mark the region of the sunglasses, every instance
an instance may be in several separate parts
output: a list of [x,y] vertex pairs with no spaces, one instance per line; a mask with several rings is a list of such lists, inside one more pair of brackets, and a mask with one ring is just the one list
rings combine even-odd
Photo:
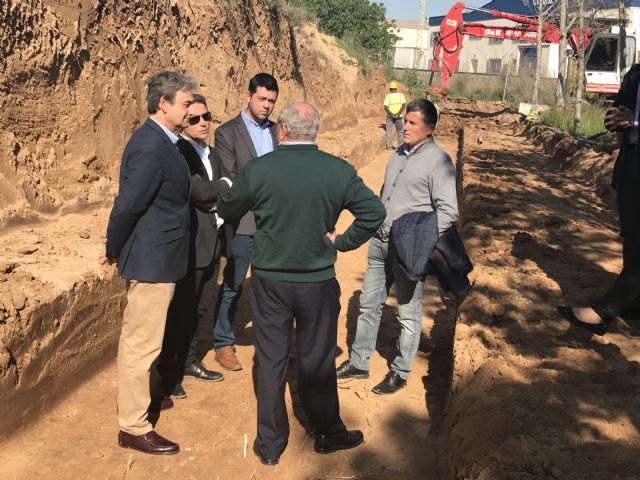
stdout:
[[207,122],[210,122],[212,118],[211,112],[206,112],[205,114],[193,116],[188,118],[188,123],[193,126],[198,124],[199,123],[201,118]]

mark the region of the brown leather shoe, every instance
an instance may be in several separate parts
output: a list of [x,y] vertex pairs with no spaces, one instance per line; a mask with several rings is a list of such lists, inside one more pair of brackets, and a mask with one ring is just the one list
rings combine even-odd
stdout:
[[177,454],[180,450],[179,445],[163,437],[153,430],[143,435],[133,435],[119,430],[118,439],[118,443],[120,447],[133,449],[144,453],[160,455],[166,455]]
[[220,350],[216,352],[214,359],[221,365],[221,367],[227,370],[234,371],[242,370],[242,366],[238,360],[235,354],[236,349],[235,346],[223,346]]

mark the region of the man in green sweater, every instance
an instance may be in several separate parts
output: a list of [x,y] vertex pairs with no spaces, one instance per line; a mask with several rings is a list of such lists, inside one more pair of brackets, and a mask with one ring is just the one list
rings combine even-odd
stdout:
[[[307,102],[291,102],[284,107],[277,121],[278,150],[251,161],[236,178],[232,189],[217,201],[217,212],[227,221],[234,221],[250,210],[254,212],[257,229],[254,239],[253,270],[251,302],[257,369],[257,436],[253,448],[263,464],[276,465],[288,442],[289,427],[284,395],[293,321],[295,317],[298,358],[298,390],[304,411],[316,434],[315,452],[328,453],[357,446],[364,440],[359,430],[348,431],[340,418],[334,361],[336,351],[337,321],[340,309],[340,288],[335,276],[336,251],[354,250],[371,238],[385,218],[386,212],[381,202],[347,162],[319,150],[315,142],[319,123],[319,113]],[[356,218],[343,234],[337,235],[333,229],[343,209],[349,210]]]

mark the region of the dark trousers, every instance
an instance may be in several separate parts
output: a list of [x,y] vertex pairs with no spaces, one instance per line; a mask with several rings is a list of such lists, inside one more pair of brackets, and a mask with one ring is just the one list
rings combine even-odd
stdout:
[[197,328],[189,344],[189,349],[184,363],[185,367],[195,362],[200,362],[212,347],[211,334],[214,325],[217,287],[217,280],[220,264],[220,257],[207,267],[196,269],[195,274],[196,312],[197,324]]
[[221,243],[219,238],[212,261],[208,266],[200,268],[190,265],[187,274],[177,283],[173,299],[169,308],[163,341],[162,350],[158,359],[156,368],[152,370],[152,391],[160,391],[160,395],[168,395],[182,380],[185,367],[196,361],[201,361],[211,348],[211,331],[214,319],[217,279],[219,271],[221,252]]
[[621,314],[630,309],[637,309],[640,305],[640,235],[628,233],[623,238],[623,269],[605,296],[596,303],[593,307],[605,322],[611,321]]
[[247,235],[235,235],[231,243],[231,257],[227,261],[223,274],[223,284],[218,296],[216,311],[216,319],[213,334],[214,349],[218,352],[222,347],[234,345],[236,341],[232,326],[238,302],[242,292],[243,284],[249,268],[253,251],[253,236]]
[[285,377],[288,365],[293,319],[296,318],[296,334],[298,353],[298,391],[303,409],[312,427],[318,433],[327,434],[347,431],[340,417],[335,364],[337,333],[337,321],[340,309],[340,286],[335,278],[326,281],[302,283],[269,280],[254,274],[252,281],[251,307],[253,315],[254,337],[257,372],[257,432],[258,446],[263,455],[269,458],[278,458],[287,446],[289,427],[284,395],[285,389]]

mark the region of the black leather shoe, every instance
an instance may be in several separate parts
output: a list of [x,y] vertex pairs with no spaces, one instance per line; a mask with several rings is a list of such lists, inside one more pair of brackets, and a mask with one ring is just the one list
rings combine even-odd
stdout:
[[271,466],[276,465],[279,463],[279,458],[269,458],[263,455],[260,451],[258,445],[258,439],[256,438],[253,445],[253,450],[256,455],[260,460],[262,464]]
[[390,370],[382,381],[371,390],[377,394],[392,394],[405,387],[406,385],[406,380],[400,377],[398,373],[392,370]]
[[366,370],[362,370],[358,369],[351,364],[349,360],[346,360],[337,368],[336,373],[338,379],[345,379],[349,378],[358,379],[367,379],[369,376],[369,372]]
[[181,384],[177,384],[170,394],[171,397],[178,399],[183,399],[187,397],[187,394],[185,390],[182,386]]
[[593,324],[584,322],[578,319],[573,312],[573,307],[566,305],[561,305],[557,307],[558,313],[572,324],[587,330],[594,334],[601,336],[605,334],[608,327],[608,323],[602,322],[603,323]]
[[360,445],[363,441],[364,437],[362,432],[358,430],[354,430],[352,431],[346,431],[342,433],[334,434],[320,434],[315,438],[314,448],[315,452],[322,454],[326,454],[342,450],[350,449]]
[[179,445],[161,436],[153,430],[143,435],[134,435],[121,431],[119,432],[118,441],[120,447],[132,449],[145,453],[151,454],[164,455],[177,454],[180,450]]
[[191,377],[212,382],[221,381],[225,378],[221,373],[206,369],[202,363],[199,362],[195,362],[185,368],[184,373],[184,377]]

